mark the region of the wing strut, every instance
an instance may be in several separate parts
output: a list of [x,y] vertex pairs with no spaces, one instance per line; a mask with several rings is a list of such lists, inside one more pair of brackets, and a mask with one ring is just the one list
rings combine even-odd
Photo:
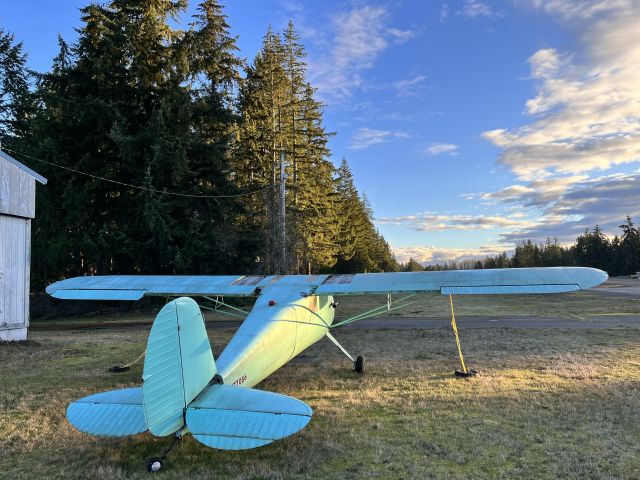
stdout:
[[354,366],[353,370],[356,372],[361,374],[364,373],[364,356],[359,355],[354,359],[352,355],[348,353],[348,351],[330,334],[328,329],[325,334],[329,340],[337,346],[341,351],[343,353],[353,362]]
[[390,293],[387,296],[387,302],[383,305],[361,313],[340,322],[334,323],[330,326],[331,329],[339,327],[347,324],[374,317],[379,316],[388,312],[403,308],[412,304],[416,301],[406,301],[410,298],[415,296],[417,294],[413,293],[403,297],[398,300],[392,301]]
[[452,295],[450,293],[449,297],[451,310],[451,323],[453,331],[455,336],[457,348],[462,369],[462,371],[457,370],[454,372],[457,377],[461,377],[465,378],[477,375],[478,372],[474,370],[468,370],[465,363],[457,328],[457,325],[455,317]]
[[333,343],[353,362],[355,362],[355,360],[341,344],[327,331],[325,334],[329,340]]

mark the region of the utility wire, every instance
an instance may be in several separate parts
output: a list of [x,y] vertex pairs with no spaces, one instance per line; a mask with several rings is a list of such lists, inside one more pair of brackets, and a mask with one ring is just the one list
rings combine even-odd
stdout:
[[166,195],[194,198],[230,198],[246,196],[256,194],[272,188],[272,186],[267,186],[261,189],[249,192],[229,195],[201,195],[187,194],[172,192],[130,184],[99,176],[84,172],[61,165],[45,160],[34,157],[5,147],[4,150],[23,157],[40,162],[78,174],[87,176],[95,179],[145,191]]

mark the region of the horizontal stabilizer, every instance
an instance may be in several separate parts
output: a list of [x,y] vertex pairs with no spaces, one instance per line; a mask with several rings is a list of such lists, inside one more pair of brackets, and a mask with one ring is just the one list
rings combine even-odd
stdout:
[[91,395],[75,401],[67,407],[67,420],[78,430],[92,435],[109,436],[125,436],[141,433],[147,430],[143,407],[142,388],[128,388],[124,389],[109,391]]
[[186,421],[188,429],[198,441],[210,447],[227,450],[241,450],[259,447],[293,434],[305,427],[310,420],[313,413],[312,409],[302,401],[279,394],[229,385],[213,385],[204,390],[187,408]]

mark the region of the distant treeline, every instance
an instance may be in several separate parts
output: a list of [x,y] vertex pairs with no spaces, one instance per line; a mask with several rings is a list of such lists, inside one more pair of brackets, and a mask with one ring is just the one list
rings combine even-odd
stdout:
[[627,217],[626,222],[620,226],[621,233],[610,240],[597,225],[591,230],[587,230],[576,239],[574,244],[568,247],[560,246],[556,239],[552,240],[548,238],[546,242],[539,244],[534,243],[530,240],[524,241],[516,246],[513,256],[509,257],[506,252],[480,260],[472,260],[448,261],[441,264],[430,265],[423,267],[420,263],[413,259],[401,266],[404,271],[471,269],[485,269],[519,267],[585,266],[598,268],[607,272],[611,275],[627,275],[640,271],[640,229],[635,226],[631,218]]
[[[331,161],[327,142],[331,134],[323,124],[323,108],[307,78],[304,48],[291,22],[283,33],[267,29],[261,49],[249,66],[238,56],[237,37],[231,36],[223,9],[217,0],[203,0],[186,30],[176,29],[172,19],[186,12],[187,0],[114,0],[101,4],[88,1],[82,10],[77,42],[71,45],[59,37],[59,51],[49,72],[30,72],[22,45],[0,27],[0,134],[9,153],[48,178],[49,183],[37,192],[37,217],[33,223],[32,284],[37,290],[59,277],[92,274],[224,274],[338,272],[397,270],[398,266],[384,238],[378,233],[366,198],[357,191],[346,159],[337,169]],[[286,154],[286,258],[282,259],[279,222],[280,152]]]

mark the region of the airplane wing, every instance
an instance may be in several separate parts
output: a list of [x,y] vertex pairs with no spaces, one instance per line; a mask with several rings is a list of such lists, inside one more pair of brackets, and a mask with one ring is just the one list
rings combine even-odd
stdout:
[[62,280],[49,285],[46,289],[47,293],[58,299],[93,300],[138,300],[145,296],[196,296],[203,295],[212,296],[216,295],[227,296],[256,296],[258,285],[265,277],[261,276],[156,276],[134,275],[114,275],[112,276],[83,276]]
[[606,273],[598,269],[579,267],[551,267],[549,268],[523,268],[411,272],[400,272],[342,275],[329,276],[315,290],[315,295],[347,295],[436,292],[444,295],[451,294],[509,294],[554,293],[574,291],[593,287],[605,281],[608,277]]
[[144,296],[258,296],[263,288],[280,288],[299,289],[300,293],[320,295],[348,295],[434,292],[444,294],[499,294],[554,293],[573,291],[594,287],[609,278],[606,273],[598,269],[579,267],[551,267],[547,268],[522,268],[425,272],[393,272],[387,273],[319,275],[231,276],[145,276],[129,275],[76,277],[59,281],[47,287],[46,291],[55,298],[83,300],[138,300]]

